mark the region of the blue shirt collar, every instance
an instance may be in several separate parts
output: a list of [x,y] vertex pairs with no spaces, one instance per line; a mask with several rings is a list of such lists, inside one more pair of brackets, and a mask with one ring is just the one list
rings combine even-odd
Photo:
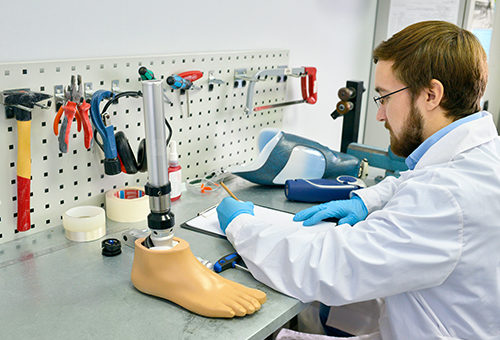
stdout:
[[429,149],[437,142],[447,134],[454,129],[461,125],[483,117],[483,112],[478,112],[458,120],[448,125],[435,133],[427,139],[415,150],[404,160],[406,164],[410,170],[413,170],[418,162]]

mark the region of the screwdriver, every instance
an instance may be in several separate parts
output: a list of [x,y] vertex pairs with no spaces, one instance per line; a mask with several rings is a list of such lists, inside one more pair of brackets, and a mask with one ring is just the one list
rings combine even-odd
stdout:
[[[154,73],[150,70],[143,66],[139,68],[138,72],[140,75],[142,81],[151,80],[155,80],[155,78]],[[172,104],[172,103],[166,95],[165,92],[166,92],[164,88],[163,91],[163,96],[166,103]]]
[[213,270],[218,273],[230,268],[236,268],[244,270],[248,272],[250,271],[247,268],[237,264],[239,262],[242,260],[240,256],[240,255],[235,252],[224,256],[215,263],[213,267]]
[[138,71],[141,77],[141,80],[154,80],[155,78],[154,73],[145,67],[143,66],[141,67],[140,67]]
[[182,89],[186,90],[190,89],[193,85],[193,84],[190,80],[183,78],[178,75],[174,75],[167,77],[166,82],[166,83],[175,89]]
[[[192,88],[193,87],[193,83],[189,80],[182,77],[178,75],[174,75],[167,77],[166,82],[166,83],[175,89],[188,90]],[[189,92],[185,92],[186,94],[186,101],[187,115],[188,117],[190,113],[189,104]]]

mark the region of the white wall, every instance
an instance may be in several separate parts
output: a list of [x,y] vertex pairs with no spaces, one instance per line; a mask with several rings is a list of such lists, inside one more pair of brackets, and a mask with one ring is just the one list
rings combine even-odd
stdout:
[[[239,0],[145,0],[141,1],[125,0],[89,0],[85,1],[53,0],[2,0],[0,5],[2,41],[0,52],[0,63],[12,62],[130,56],[179,53],[254,50],[273,48],[285,48],[290,50],[290,66],[315,66],[318,70],[318,103],[314,105],[301,105],[288,107],[285,112],[284,129],[289,132],[303,135],[336,149],[340,149],[341,119],[333,121],[330,116],[338,100],[336,92],[348,80],[362,80],[368,84],[377,0],[278,0],[274,1],[262,0],[243,1]],[[296,100],[300,97],[299,80],[291,79],[289,85],[289,97]]]

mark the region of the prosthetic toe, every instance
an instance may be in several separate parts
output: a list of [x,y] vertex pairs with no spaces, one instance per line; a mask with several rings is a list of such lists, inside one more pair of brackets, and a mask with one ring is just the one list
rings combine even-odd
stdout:
[[283,185],[289,179],[309,179],[332,178],[342,175],[358,176],[361,161],[351,155],[331,150],[325,146],[308,139],[281,131],[274,128],[261,130],[259,137],[259,154],[255,161],[250,164],[228,168],[232,173],[254,183],[265,185]]
[[143,245],[144,238],[135,241],[135,251],[131,277],[133,285],[141,292],[166,299],[179,305],[197,314],[209,317],[231,318],[235,316],[243,316],[251,314],[260,309],[261,304],[266,301],[266,294],[261,291],[249,288],[224,278],[209,269],[199,262],[191,252],[189,245],[186,241],[173,237],[177,244],[172,248],[167,250],[149,249]]

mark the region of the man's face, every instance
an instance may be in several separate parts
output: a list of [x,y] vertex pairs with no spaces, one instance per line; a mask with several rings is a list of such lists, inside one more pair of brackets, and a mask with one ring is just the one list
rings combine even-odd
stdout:
[[[423,134],[424,120],[419,109],[411,98],[408,89],[391,95],[385,99],[383,104],[379,108],[376,118],[377,120],[385,122],[384,126],[389,130],[390,136],[391,149],[394,154],[407,158],[424,140]],[[376,66],[375,77],[375,88],[379,95],[383,96],[406,87],[406,85],[398,81],[395,77],[392,70],[392,62],[384,61],[379,61]]]

